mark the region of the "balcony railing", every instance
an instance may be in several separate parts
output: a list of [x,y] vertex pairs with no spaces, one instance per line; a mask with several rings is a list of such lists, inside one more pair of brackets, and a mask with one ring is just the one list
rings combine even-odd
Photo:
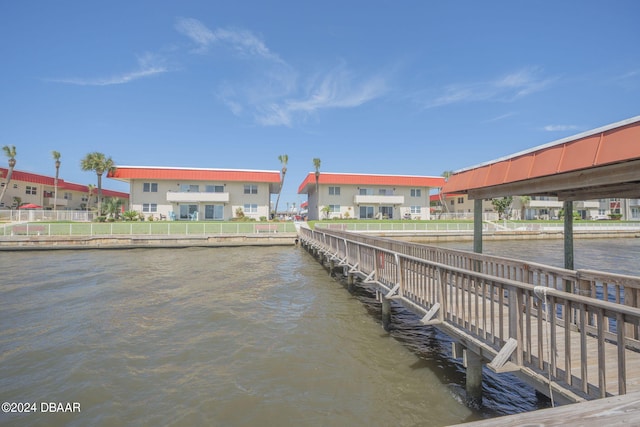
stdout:
[[184,203],[214,202],[223,203],[229,202],[229,193],[227,192],[219,193],[221,192],[175,192],[169,191],[167,194],[167,202]]
[[392,195],[354,195],[354,204],[358,205],[361,204],[365,205],[369,204],[374,205],[404,205],[404,196]]

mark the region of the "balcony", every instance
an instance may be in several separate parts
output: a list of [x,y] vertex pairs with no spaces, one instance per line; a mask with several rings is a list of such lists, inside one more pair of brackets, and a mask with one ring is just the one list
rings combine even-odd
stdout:
[[574,202],[574,209],[599,209],[600,205],[599,201],[595,200],[597,201],[578,201]]
[[554,200],[530,200],[528,203],[528,207],[531,208],[563,208],[563,203],[562,201]]
[[357,205],[404,205],[404,196],[390,195],[354,195],[354,204]]
[[219,193],[221,192],[175,192],[169,191],[166,196],[167,202],[176,203],[199,203],[203,202],[220,203],[225,203],[229,202],[229,193],[227,192]]
[[57,200],[56,201],[54,197],[44,197],[43,201],[43,205],[49,207],[49,206],[53,207],[55,202],[58,207],[64,207],[68,206],[68,200],[58,196]]

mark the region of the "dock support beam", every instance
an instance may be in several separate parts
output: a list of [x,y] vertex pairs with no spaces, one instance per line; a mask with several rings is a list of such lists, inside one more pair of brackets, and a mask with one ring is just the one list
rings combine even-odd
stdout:
[[389,331],[391,323],[391,305],[390,300],[386,298],[382,293],[380,297],[382,305],[382,321],[383,327],[385,331]]
[[474,253],[482,253],[483,249],[482,219],[482,199],[474,199]]
[[482,401],[482,370],[483,366],[481,357],[468,349],[465,348],[464,355],[466,370],[466,392],[468,401],[475,406],[481,405]]
[[347,278],[347,288],[350,293],[352,293],[354,292],[355,284],[355,276],[353,273],[349,272]]
[[[564,217],[564,268],[570,270],[574,270],[574,249],[573,226],[573,201],[563,201]],[[571,288],[571,284],[568,280],[565,285],[565,292],[574,292]]]

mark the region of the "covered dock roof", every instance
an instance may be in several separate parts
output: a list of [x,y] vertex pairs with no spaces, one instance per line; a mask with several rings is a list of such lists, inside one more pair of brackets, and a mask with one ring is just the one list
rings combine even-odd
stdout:
[[588,200],[613,197],[628,198],[640,198],[640,115],[632,118],[581,133],[502,158],[454,172],[449,178],[442,191],[446,193],[467,193],[470,199],[484,199],[507,196],[525,195],[532,196],[554,196],[563,201]]

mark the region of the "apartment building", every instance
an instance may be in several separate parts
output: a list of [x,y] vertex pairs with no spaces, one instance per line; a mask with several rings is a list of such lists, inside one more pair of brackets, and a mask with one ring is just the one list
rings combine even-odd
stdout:
[[315,173],[310,172],[298,188],[298,194],[307,194],[308,220],[341,218],[346,219],[398,219],[407,218],[425,220],[430,219],[430,192],[432,188],[442,187],[445,178],[432,176],[380,175],[368,174],[338,173],[320,172],[317,183]]
[[[90,196],[88,186],[69,182],[59,178],[57,188],[57,199],[55,193],[55,177],[47,176],[13,169],[11,180],[3,199],[0,203],[0,208],[7,208],[14,209],[25,204],[32,204],[41,207],[46,210],[85,210],[96,207],[98,201],[97,188]],[[129,194],[102,188],[103,199],[114,197],[122,200],[123,206],[128,206]],[[0,190],[6,185],[7,168],[0,168]]]
[[114,173],[109,174],[108,178],[128,182],[130,186],[130,205],[132,209],[157,219],[184,220],[228,220],[241,215],[258,220],[270,218],[270,196],[278,192],[280,184],[280,171],[275,171],[166,167],[144,166],[118,166]]

